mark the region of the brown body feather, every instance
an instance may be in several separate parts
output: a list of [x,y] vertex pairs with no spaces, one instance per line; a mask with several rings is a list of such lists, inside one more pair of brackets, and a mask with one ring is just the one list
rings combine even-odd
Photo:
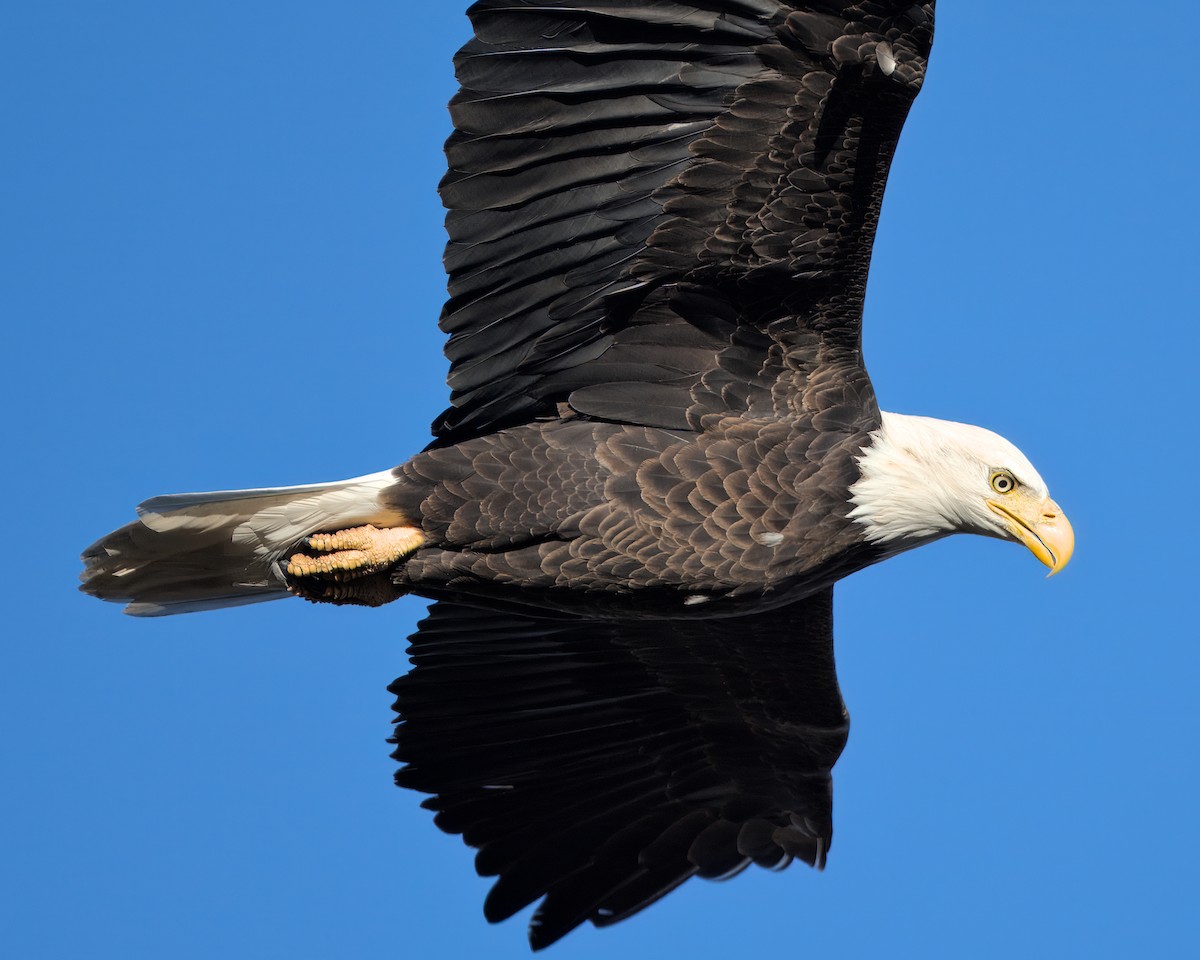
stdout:
[[427,543],[394,573],[399,586],[427,596],[494,596],[520,590],[529,602],[578,604],[605,595],[618,600],[620,612],[674,616],[703,601],[730,600],[745,609],[800,599],[876,559],[877,552],[863,543],[861,527],[848,519],[847,487],[859,475],[856,460],[876,423],[856,404],[852,410],[812,412],[844,426],[817,429],[805,420],[727,418],[698,433],[578,420],[562,420],[517,427],[424,452],[396,470],[401,482],[384,494],[388,503],[407,516],[419,517]]

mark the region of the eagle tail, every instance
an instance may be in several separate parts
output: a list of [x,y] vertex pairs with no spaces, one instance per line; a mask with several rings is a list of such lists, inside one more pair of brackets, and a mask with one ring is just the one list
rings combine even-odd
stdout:
[[104,600],[127,603],[124,613],[144,617],[170,615],[280,599],[290,594],[284,572],[288,558],[308,535],[364,524],[395,526],[405,523],[398,511],[381,502],[381,493],[396,483],[391,470],[361,477],[312,485],[171,495],[154,498],[137,506],[139,519],[105,536],[84,551],[81,591]]

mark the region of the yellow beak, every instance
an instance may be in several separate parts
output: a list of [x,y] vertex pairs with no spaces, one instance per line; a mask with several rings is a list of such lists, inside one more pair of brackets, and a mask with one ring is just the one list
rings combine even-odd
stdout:
[[1044,564],[1050,568],[1050,577],[1064,568],[1072,557],[1074,546],[1074,535],[1072,526],[1055,502],[1047,497],[1033,513],[1033,517],[1025,517],[1005,503],[989,499],[986,505],[1005,520],[1011,533],[1021,542]]

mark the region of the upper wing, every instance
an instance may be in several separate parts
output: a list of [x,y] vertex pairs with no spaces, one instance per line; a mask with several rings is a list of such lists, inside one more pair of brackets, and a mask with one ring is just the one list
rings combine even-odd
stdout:
[[[479,0],[469,11],[476,35],[455,58],[461,90],[450,105],[456,128],[446,147],[450,171],[442,184],[450,240],[446,253],[450,297],[443,312],[453,405],[433,425],[441,443],[553,412],[560,401],[594,417],[681,426],[706,371],[725,370],[707,389],[721,394],[732,382],[753,380],[773,348],[801,331],[832,332],[856,349],[869,256],[890,159],[911,101],[921,85],[932,38],[933,4],[898,0],[783,2],[779,0]],[[717,402],[753,404],[736,390]]]
[[498,877],[484,905],[488,920],[503,920],[543,896],[529,931],[535,949],[549,944],[588,919],[599,926],[615,923],[647,906],[693,875],[725,879],[752,863],[779,870],[795,857],[822,867],[832,834],[830,770],[845,745],[848,724],[833,669],[831,591],[779,610],[726,620],[626,621],[563,618],[438,602],[411,641],[412,672],[392,685],[397,698],[396,758],[407,764],[396,774],[399,785],[434,794],[423,805],[437,812],[435,823],[477,849],[478,873]]

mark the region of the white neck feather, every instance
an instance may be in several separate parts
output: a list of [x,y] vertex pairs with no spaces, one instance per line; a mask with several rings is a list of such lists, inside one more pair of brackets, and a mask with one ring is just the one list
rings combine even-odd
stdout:
[[882,544],[894,543],[900,549],[956,532],[994,533],[989,524],[982,493],[986,491],[990,467],[1003,465],[1014,470],[1024,483],[1044,489],[1044,483],[1027,459],[1012,444],[992,432],[976,426],[884,412],[881,428],[872,434],[872,443],[858,459],[861,476],[849,489],[854,508],[848,516],[863,526],[867,540]]

